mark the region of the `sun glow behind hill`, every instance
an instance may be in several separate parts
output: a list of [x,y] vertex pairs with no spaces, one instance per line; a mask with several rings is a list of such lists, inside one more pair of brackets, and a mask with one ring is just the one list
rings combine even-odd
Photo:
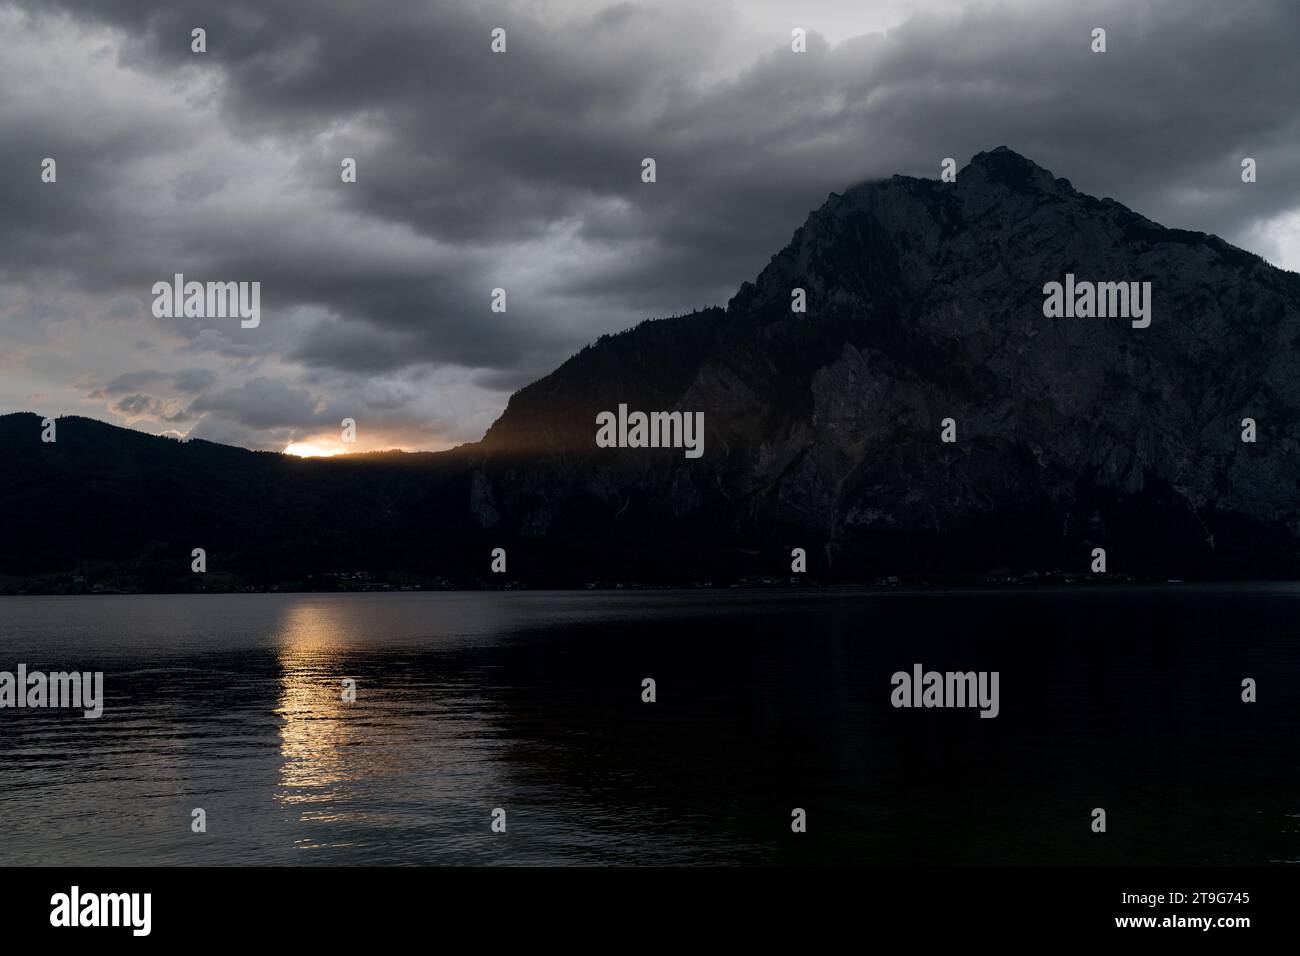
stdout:
[[343,453],[344,449],[340,443],[331,443],[326,440],[315,439],[311,441],[297,442],[290,443],[283,451],[284,454],[300,457],[329,457]]
[[317,436],[299,441],[292,442],[283,448],[281,454],[304,458],[325,458],[346,455],[358,455],[388,452],[400,452],[412,454],[443,450],[456,446],[452,443],[445,442],[433,448],[404,446],[399,443],[377,443],[366,446],[355,444],[345,444],[334,438]]

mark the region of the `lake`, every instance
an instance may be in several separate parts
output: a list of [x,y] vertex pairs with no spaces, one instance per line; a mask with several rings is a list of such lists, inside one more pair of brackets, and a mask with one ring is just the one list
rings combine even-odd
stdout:
[[[1242,865],[1300,861],[1300,584],[940,590],[842,589],[9,597],[0,599],[0,669],[104,671],[104,715],[88,721],[79,710],[0,709],[0,865],[295,864],[1061,864]],[[895,708],[890,676],[914,668],[999,673],[997,717],[969,708]],[[1257,681],[1258,702],[1242,702],[1242,679]],[[191,832],[193,809],[205,810],[207,833]],[[1106,810],[1106,833],[1092,832],[1093,808]],[[793,809],[806,812],[806,833],[791,832]],[[506,833],[492,832],[493,809],[505,810]],[[356,680],[356,702],[343,701],[343,679]],[[642,702],[644,678],[655,680],[655,702]]]

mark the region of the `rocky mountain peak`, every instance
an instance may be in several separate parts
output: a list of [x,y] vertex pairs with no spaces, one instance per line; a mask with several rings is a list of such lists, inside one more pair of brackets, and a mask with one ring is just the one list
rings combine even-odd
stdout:
[[[489,452],[478,476],[479,501],[492,501],[492,521],[544,537],[565,525],[564,512],[579,506],[586,522],[606,512],[615,527],[656,537],[683,522],[706,522],[720,540],[755,544],[812,541],[831,565],[861,569],[1077,565],[1095,544],[1125,551],[1132,567],[1186,576],[1258,565],[1250,540],[1267,538],[1273,567],[1294,566],[1300,553],[1300,445],[1291,437],[1300,421],[1300,282],[1212,236],[1159,226],[1114,201],[1094,199],[1006,146],[977,154],[952,183],[898,176],[835,193],[796,230],[789,244],[718,313],[648,325],[608,341],[536,390],[568,395],[566,422],[547,419],[550,460],[565,462],[553,482],[506,468]],[[704,412],[709,452],[699,462],[634,448],[594,452],[592,416],[618,404]],[[1126,315],[1053,317],[1045,313],[1045,288],[1078,280],[1149,292],[1150,324]],[[523,394],[494,428],[502,449],[548,414]],[[1269,442],[1242,442],[1246,418],[1269,422]],[[807,311],[792,308],[801,289]]]
[[965,189],[977,183],[1003,187],[1009,190],[1059,193],[1072,190],[1067,180],[1055,178],[1052,173],[1004,145],[989,151],[977,153],[957,178],[957,184]]

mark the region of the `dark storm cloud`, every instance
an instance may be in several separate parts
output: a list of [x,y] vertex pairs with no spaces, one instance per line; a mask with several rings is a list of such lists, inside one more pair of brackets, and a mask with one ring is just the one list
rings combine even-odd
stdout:
[[133,392],[141,388],[165,380],[167,376],[162,372],[150,370],[128,373],[124,373],[117,376],[101,388],[90,393],[91,397],[110,396]]
[[174,375],[173,380],[174,387],[180,391],[190,393],[199,393],[215,384],[218,379],[218,375],[214,370],[206,368],[189,368],[181,370]]
[[165,421],[176,422],[185,420],[190,417],[183,409],[172,412],[168,411],[167,403],[157,398],[143,394],[132,394],[124,397],[116,402],[114,406],[117,411],[130,418],[149,416]]
[[115,404],[119,411],[129,415],[135,415],[149,413],[156,411],[159,405],[156,399],[140,394],[125,396]]
[[155,370],[142,370],[120,374],[101,386],[94,388],[88,393],[88,397],[97,398],[123,395],[136,392],[147,387],[167,383],[176,391],[194,394],[201,392],[215,384],[219,377],[215,370],[206,368],[187,368],[171,374]]
[[317,400],[306,390],[292,387],[282,381],[264,378],[253,378],[238,388],[219,391],[201,396],[190,405],[190,413],[214,411],[225,413],[228,418],[254,429],[332,423],[333,416],[321,411]]
[[289,353],[289,357],[311,367],[343,369],[358,372],[379,372],[397,366],[410,359],[413,350],[419,351],[422,347],[418,337],[412,336],[400,339],[394,336],[383,336],[371,330],[335,321],[321,322]]
[[[62,22],[114,28],[120,65],[163,84],[182,79],[194,85],[194,114],[176,114],[164,100],[125,99],[115,113],[89,118],[38,110],[0,111],[0,163],[33,173],[0,177],[0,276],[58,272],[83,291],[137,296],[147,322],[148,283],[181,270],[200,278],[259,279],[270,319],[254,337],[220,324],[170,323],[192,351],[247,363],[280,359],[325,383],[331,373],[365,378],[429,367],[464,366],[480,389],[515,388],[593,338],[641,319],[724,301],[757,272],[827,193],[894,172],[936,177],[943,156],[959,161],[1004,142],[1087,191],[1113,197],[1166,225],[1214,231],[1242,243],[1270,218],[1300,205],[1300,119],[1292,101],[1300,83],[1300,8],[1290,2],[1047,4],[981,7],[956,15],[918,15],[892,30],[827,44],[809,21],[808,53],[796,56],[772,37],[734,63],[718,61],[744,23],[744,6],[619,4],[539,17],[515,5],[322,3],[317,0],[43,0],[20,4],[39,23]],[[192,410],[247,428],[307,427],[323,421],[319,395],[268,380],[212,391],[218,380],[180,382],[174,388],[200,395]],[[35,180],[41,155],[62,154],[57,195]],[[251,196],[277,156],[290,185]],[[1260,183],[1242,185],[1238,162],[1246,154],[1260,161]],[[489,30],[508,29],[509,53],[489,53]],[[342,156],[358,159],[359,182],[339,183]],[[487,308],[494,286],[510,290],[507,314]],[[189,52],[191,28],[209,33],[205,57]],[[1090,30],[1107,28],[1108,53],[1089,52]],[[640,183],[640,160],[657,159],[658,183]],[[148,194],[144,169],[156,172],[167,195]]]

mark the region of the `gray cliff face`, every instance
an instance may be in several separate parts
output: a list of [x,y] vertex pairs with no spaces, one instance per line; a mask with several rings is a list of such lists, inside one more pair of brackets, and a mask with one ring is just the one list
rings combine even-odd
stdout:
[[[629,540],[646,549],[714,549],[719,563],[735,552],[801,545],[829,571],[852,575],[900,570],[1087,569],[1090,547],[1105,547],[1114,571],[1204,576],[1283,575],[1295,567],[1300,528],[1300,279],[1211,236],[1162,227],[1112,201],[1093,199],[1008,149],[978,154],[952,184],[898,177],[833,195],[726,308],[651,324],[602,340],[517,396],[475,451],[470,508],[479,528],[599,550]],[[624,401],[631,409],[703,411],[707,425],[704,457],[688,461],[681,451],[595,448],[595,415]],[[1135,329],[1127,318],[1047,318],[1042,286],[1069,274],[1090,282],[1151,282],[1151,325]],[[791,289],[807,290],[808,313],[791,314]],[[1242,443],[1242,418],[1257,421],[1258,442]],[[955,419],[957,442],[939,441],[945,418]]]

